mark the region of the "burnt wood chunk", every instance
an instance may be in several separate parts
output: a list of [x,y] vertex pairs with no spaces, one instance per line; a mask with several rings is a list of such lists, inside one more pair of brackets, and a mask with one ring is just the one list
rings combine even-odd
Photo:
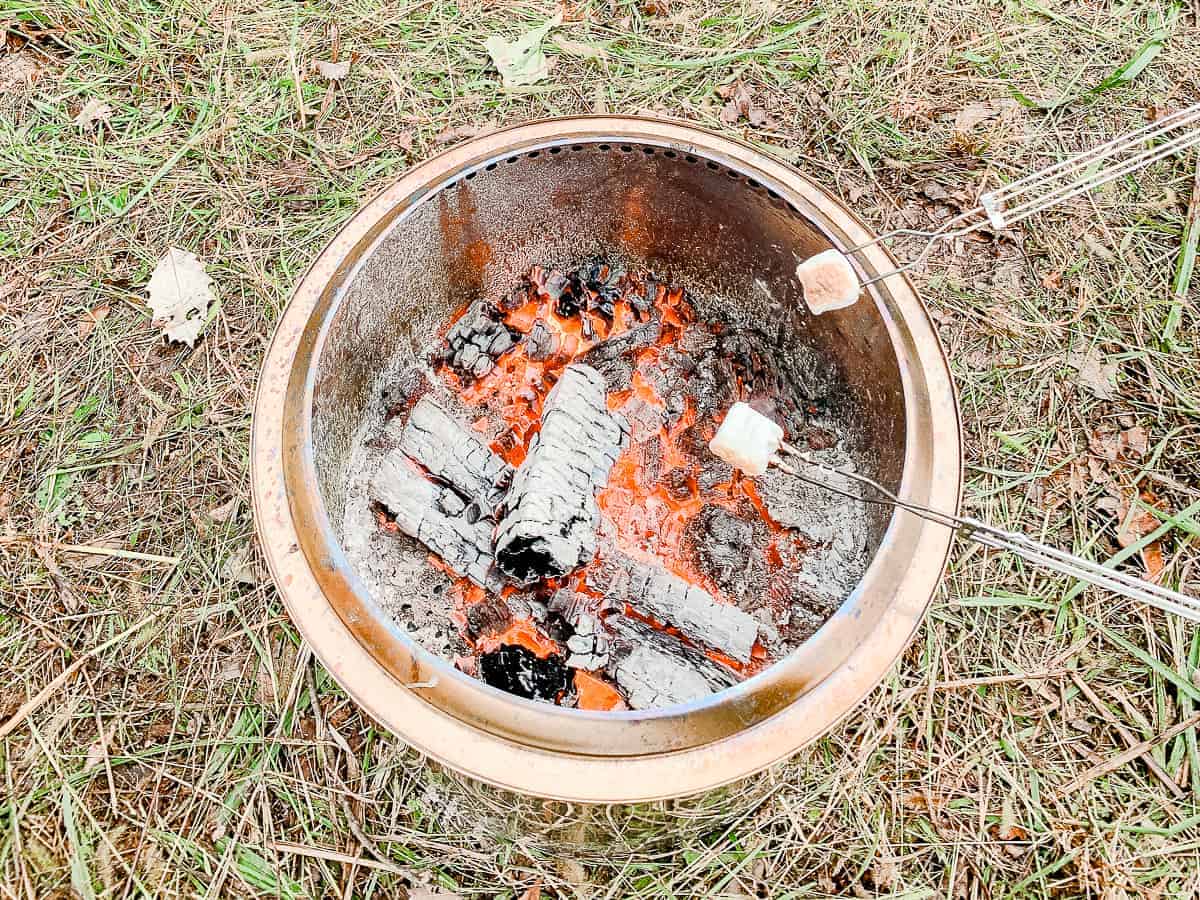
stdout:
[[501,321],[499,311],[486,301],[480,300],[473,303],[448,331],[445,345],[440,353],[440,358],[461,374],[474,377],[482,377],[493,369],[495,360],[515,344],[512,335]]
[[484,519],[473,519],[466,514],[466,503],[454,490],[439,485],[428,479],[402,451],[396,450],[385,456],[370,485],[370,497],[384,507],[394,518],[399,530],[422,543],[440,558],[451,570],[484,588],[499,591],[505,584],[493,564],[491,548],[492,523]]
[[616,602],[626,601],[638,612],[677,628],[690,640],[719,651],[740,662],[749,663],[760,626],[754,618],[734,605],[719,602],[705,590],[690,583],[657,565],[636,560],[615,551],[607,553],[589,573],[588,584]]
[[605,483],[627,433],[622,419],[608,413],[603,379],[594,369],[579,364],[566,367],[544,402],[540,428],[522,464],[515,471],[496,533],[496,562],[501,571],[520,584],[529,584],[544,577],[561,576],[590,561],[594,557],[599,513],[594,494]]
[[479,516],[494,519],[495,511],[503,498],[512,476],[513,469],[493,452],[481,436],[454,420],[436,400],[426,396],[418,400],[402,428],[395,419],[388,427],[400,450],[422,466],[434,477],[446,483],[475,506]]
[[489,685],[524,698],[554,703],[571,689],[571,671],[565,665],[561,656],[554,655],[542,660],[524,647],[515,645],[505,645],[492,652],[482,656],[479,661],[479,672],[482,679]]
[[625,693],[628,705],[633,709],[651,709],[697,700],[730,686],[738,681],[735,674],[672,636],[631,618],[613,614],[605,622],[611,633],[607,671]]

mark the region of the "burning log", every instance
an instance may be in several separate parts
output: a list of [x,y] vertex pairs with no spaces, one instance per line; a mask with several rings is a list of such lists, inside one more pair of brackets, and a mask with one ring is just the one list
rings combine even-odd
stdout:
[[474,505],[479,517],[493,518],[512,477],[513,469],[494,453],[479,435],[458,423],[432,397],[424,396],[416,403],[403,427],[398,428],[394,419],[389,428],[400,450],[422,466],[434,477],[445,482]]
[[401,450],[386,455],[370,484],[370,496],[393,517],[399,530],[424,544],[458,575],[466,577],[481,587],[499,592],[504,583],[494,566],[491,548],[492,523],[484,519],[471,519],[467,514],[467,504],[455,490],[431,482]]
[[719,651],[740,662],[749,663],[760,627],[755,619],[735,606],[719,602],[709,593],[661,567],[635,560],[618,552],[608,552],[588,575],[588,584],[619,603],[626,601],[636,610],[677,628],[691,640]]
[[496,563],[502,572],[524,585],[543,577],[561,576],[590,561],[594,555],[599,514],[594,491],[604,485],[625,437],[624,422],[608,413],[603,379],[594,369],[579,364],[566,367],[544,402],[540,428],[525,459],[515,472],[496,534]]
[[605,621],[613,633],[607,672],[625,692],[628,705],[633,709],[649,709],[697,700],[730,686],[738,680],[734,673],[668,634],[621,615],[613,615]]

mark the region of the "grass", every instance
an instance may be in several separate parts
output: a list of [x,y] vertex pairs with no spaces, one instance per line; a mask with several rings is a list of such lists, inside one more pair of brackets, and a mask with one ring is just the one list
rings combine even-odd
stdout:
[[[779,125],[745,135],[835,188],[878,228],[929,224],[984,188],[1142,123],[1145,108],[1181,106],[1200,97],[1197,9],[1165,3],[1006,2],[672,3],[657,17],[631,2],[584,2],[557,34],[603,54],[559,53],[549,81],[505,94],[481,47],[487,35],[531,28],[555,11],[548,3],[229,0],[0,0],[8,51],[0,60],[0,664],[0,724],[88,651],[98,647],[48,699],[0,739],[0,897],[397,897],[406,886],[485,896],[542,897],[1184,897],[1200,892],[1200,750],[1191,728],[1139,759],[1063,792],[1085,770],[1173,727],[1200,707],[1200,633],[1192,626],[1027,568],[1018,559],[963,546],[924,628],[893,672],[845,724],[783,766],[731,789],[676,803],[598,810],[508,796],[441,770],[363,716],[301,646],[268,579],[239,583],[226,566],[251,544],[247,440],[255,374],[274,321],[304,266],[364,199],[439,144],[448,128],[597,110],[656,111],[720,128],[716,87],[742,77]],[[1196,155],[1165,162],[1024,225],[1012,239],[945,247],[916,275],[958,375],[967,444],[969,512],[1140,572],[1146,548],[1161,550],[1169,582],[1200,587],[1200,385],[1196,277],[1177,292]],[[161,344],[142,291],[155,263],[171,245],[198,252],[219,286],[220,308],[195,350]],[[1112,400],[1096,397],[1064,359],[1093,346],[1117,372]],[[335,24],[341,54],[356,54],[350,78],[331,87],[310,70],[313,59],[330,58]],[[1124,551],[1116,534],[1141,501],[1162,531]],[[80,129],[72,117],[92,97],[111,107],[106,124]],[[962,131],[953,124],[960,109],[993,100],[998,114]],[[1136,427],[1147,431],[1144,452],[1112,450]]]

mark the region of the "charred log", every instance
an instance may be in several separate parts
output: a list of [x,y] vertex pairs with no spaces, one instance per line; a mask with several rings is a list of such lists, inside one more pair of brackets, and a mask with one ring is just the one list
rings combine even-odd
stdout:
[[402,451],[396,450],[386,455],[370,484],[370,496],[393,517],[399,530],[421,542],[440,558],[451,570],[485,588],[497,591],[505,584],[493,564],[491,548],[492,523],[482,519],[472,520],[467,514],[467,504],[456,491],[431,482]]
[[522,465],[515,471],[496,535],[496,559],[499,569],[519,583],[528,584],[544,577],[564,575],[591,560],[596,548],[595,532],[599,514],[594,492],[605,483],[626,435],[622,421],[608,412],[603,380],[593,368],[573,364],[566,368],[544,402],[540,428]]
[[719,651],[740,662],[749,663],[760,627],[752,617],[735,606],[717,601],[712,595],[657,565],[641,562],[611,550],[606,553],[588,575],[588,584],[618,602],[626,601],[638,612],[677,628],[690,640]]
[[493,452],[485,441],[476,433],[458,423],[432,397],[424,396],[417,402],[403,426],[399,427],[395,421],[389,424],[389,429],[400,450],[422,466],[432,475],[450,486],[474,506],[477,517],[492,518],[503,498],[512,477],[512,468]]
[[504,598],[490,597],[483,601],[467,607],[465,614],[469,636],[473,639],[488,635],[500,634],[510,626],[513,620],[512,610]]
[[494,368],[495,360],[514,345],[513,337],[500,319],[500,312],[483,299],[475,302],[449,330],[439,358],[461,374],[480,378]]
[[604,622],[612,633],[607,671],[625,693],[628,705],[633,709],[647,709],[689,702],[700,699],[734,684],[738,680],[734,673],[668,634],[625,616],[613,615]]
[[543,660],[522,646],[505,645],[480,657],[478,668],[480,676],[487,684],[524,698],[555,702],[568,692],[571,686],[571,671],[565,665],[561,656],[555,654]]

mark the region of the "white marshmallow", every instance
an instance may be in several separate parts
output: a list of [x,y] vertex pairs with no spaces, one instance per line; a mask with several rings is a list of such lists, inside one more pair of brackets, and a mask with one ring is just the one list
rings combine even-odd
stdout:
[[780,426],[745,403],[737,402],[731,406],[708,448],[718,457],[749,475],[755,476],[764,474],[771,459],[779,449],[783,441],[784,433]]
[[856,274],[847,257],[833,248],[814,255],[797,266],[796,275],[802,285],[806,304],[813,313],[818,315],[828,311],[845,308],[855,303],[860,293],[860,285]]

